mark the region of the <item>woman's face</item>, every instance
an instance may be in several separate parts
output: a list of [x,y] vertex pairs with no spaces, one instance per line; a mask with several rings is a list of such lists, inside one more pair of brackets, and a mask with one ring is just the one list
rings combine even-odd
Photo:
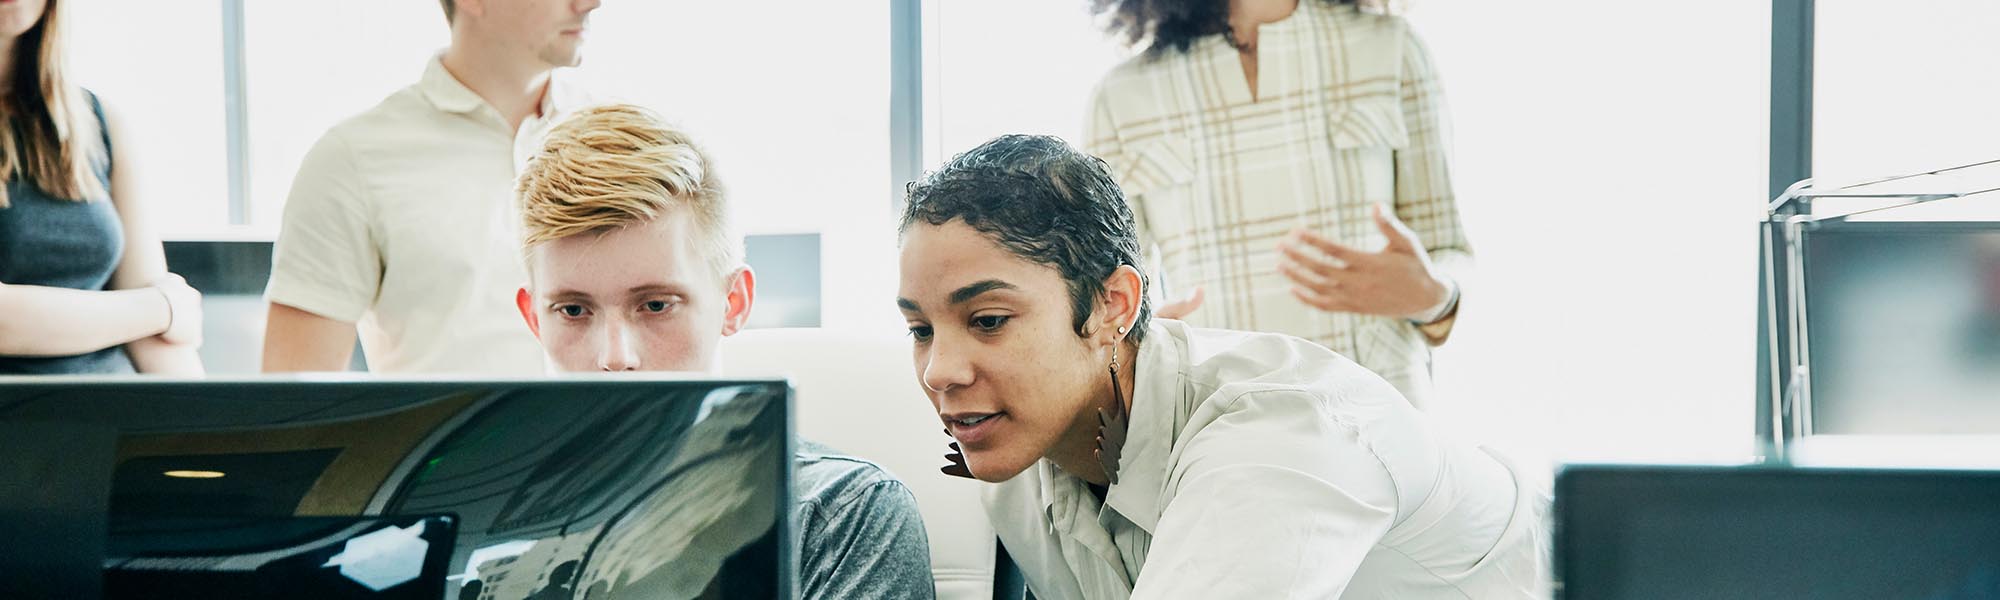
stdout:
[[1060,445],[1093,444],[1097,429],[1095,402],[1106,382],[1104,358],[1092,341],[1075,334],[1068,287],[1054,268],[1022,259],[956,219],[943,225],[913,224],[904,235],[898,303],[909,325],[916,374],[945,426],[960,445],[970,471],[980,480],[995,482],[1008,480]]
[[39,22],[43,16],[47,0],[0,0],[0,38],[11,40],[24,34]]

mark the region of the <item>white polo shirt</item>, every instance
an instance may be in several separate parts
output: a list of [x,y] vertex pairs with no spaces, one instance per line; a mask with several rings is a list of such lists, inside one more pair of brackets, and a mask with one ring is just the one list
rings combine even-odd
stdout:
[[553,77],[540,112],[511,131],[500,112],[452,76],[435,57],[418,83],[394,93],[376,106],[331,128],[304,157],[286,204],[265,299],[337,320],[356,323],[370,369],[377,372],[428,373],[536,374],[543,372],[543,353],[514,307],[514,292],[525,281],[514,187],[519,170],[558,115],[581,100]]
[[1380,377],[1315,343],[1289,336],[1192,328],[1178,321],[1158,320],[1149,325],[1138,353],[1133,405],[1117,482],[1098,500],[1084,481],[1043,460],[1006,482],[986,487],[983,501],[993,526],[1038,598],[1049,600],[1120,600],[1130,598],[1526,599],[1547,596],[1544,522],[1547,496],[1496,455],[1447,439]]

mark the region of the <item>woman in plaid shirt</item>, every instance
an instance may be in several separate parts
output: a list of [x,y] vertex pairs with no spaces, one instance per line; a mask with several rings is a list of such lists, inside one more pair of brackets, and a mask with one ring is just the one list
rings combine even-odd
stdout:
[[1351,0],[1093,0],[1096,11],[1109,16],[1110,30],[1142,48],[1142,54],[1104,75],[1094,94],[1085,139],[1086,149],[1107,161],[1135,209],[1142,239],[1171,301],[1160,314],[1200,326],[1283,333],[1314,340],[1380,374],[1420,407],[1431,393],[1430,348],[1445,341],[1457,316],[1460,276],[1472,263],[1449,178],[1442,99],[1427,50],[1402,19],[1361,9]]

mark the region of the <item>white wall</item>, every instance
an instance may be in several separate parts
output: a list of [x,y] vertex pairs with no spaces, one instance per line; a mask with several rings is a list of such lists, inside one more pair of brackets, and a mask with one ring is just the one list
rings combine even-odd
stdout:
[[1458,191],[1480,260],[1480,276],[1456,339],[1439,354],[1440,416],[1495,443],[1560,459],[1740,460],[1752,452],[1757,221],[1767,188],[1766,174],[1770,8],[1766,3],[1711,1],[1676,4],[1566,0],[1534,3],[1424,0],[1411,16],[1436,53],[1455,117]]

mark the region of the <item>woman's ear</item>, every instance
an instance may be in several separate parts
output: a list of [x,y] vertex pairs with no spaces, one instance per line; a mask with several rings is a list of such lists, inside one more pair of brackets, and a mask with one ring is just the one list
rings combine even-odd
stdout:
[[1145,292],[1143,279],[1137,269],[1129,265],[1121,265],[1104,280],[1099,310],[1099,321],[1095,324],[1098,330],[1112,333],[1109,341],[1122,342],[1129,333],[1129,329],[1138,318]]

